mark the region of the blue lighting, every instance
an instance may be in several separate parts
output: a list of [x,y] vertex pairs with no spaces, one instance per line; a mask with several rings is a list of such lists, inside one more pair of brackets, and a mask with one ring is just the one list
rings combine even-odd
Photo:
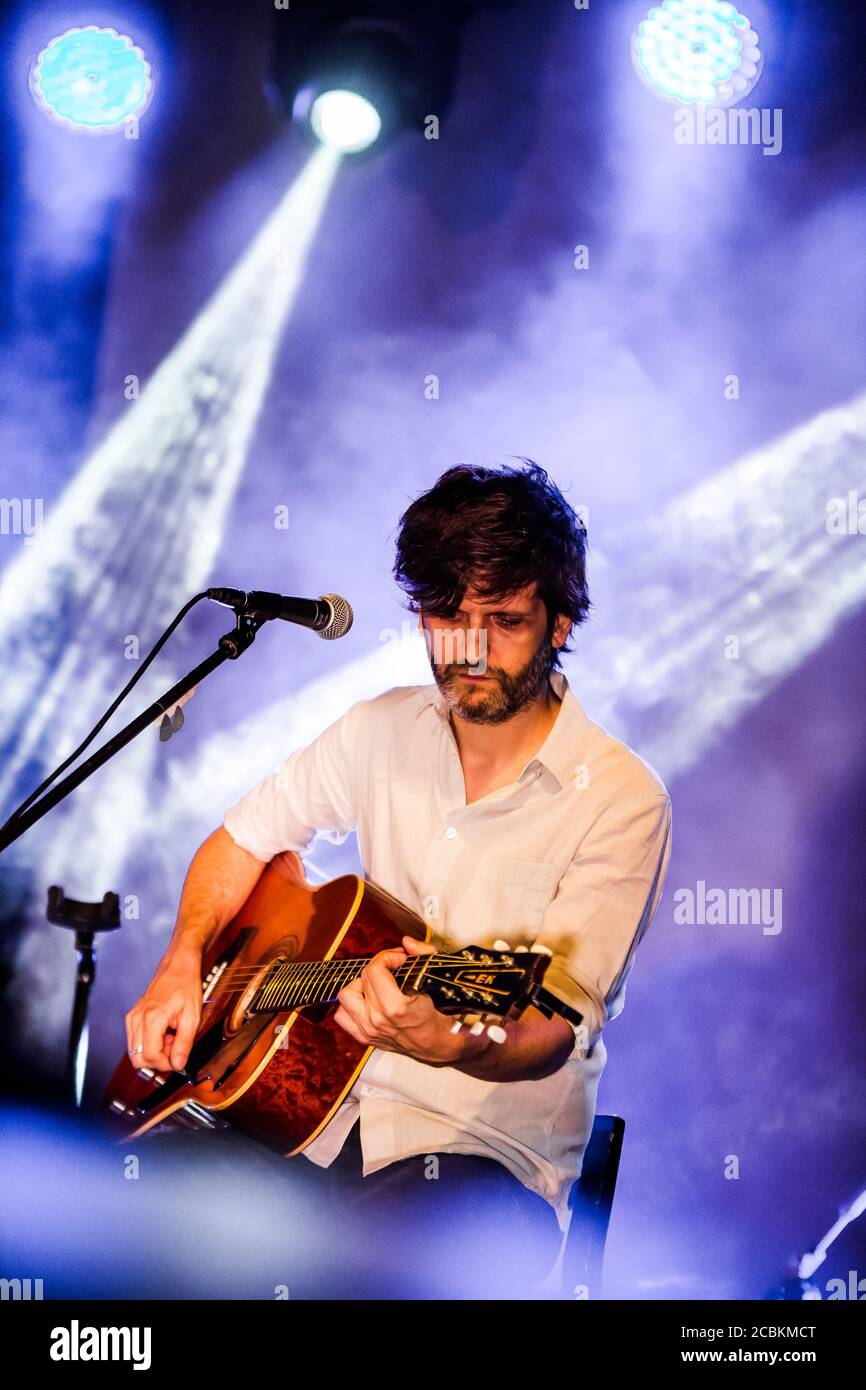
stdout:
[[142,52],[129,39],[113,30],[89,26],[70,30],[52,40],[39,55],[31,74],[31,88],[40,106],[53,117],[72,128],[96,131],[115,129],[142,112],[149,100],[153,86],[149,66]]
[[665,0],[653,8],[638,27],[632,39],[632,57],[639,74],[657,95],[680,104],[731,105],[746,97],[759,78],[763,63],[757,36],[746,17],[725,0]]

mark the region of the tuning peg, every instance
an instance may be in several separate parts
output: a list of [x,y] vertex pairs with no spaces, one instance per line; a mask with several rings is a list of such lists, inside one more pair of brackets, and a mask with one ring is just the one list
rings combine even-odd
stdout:
[[452,1026],[450,1030],[451,1034],[456,1034],[460,1031],[463,1026],[462,1019],[457,1018]]
[[503,939],[499,939],[493,943],[493,949],[507,951],[511,949],[509,943]]
[[530,949],[532,953],[543,954],[552,958],[553,953],[551,949],[541,944],[534,944]]
[[524,945],[520,945],[515,948],[515,953],[526,953],[529,949]]
[[506,1040],[507,1036],[505,1029],[498,1025],[490,1025],[487,1029],[487,1034],[494,1043],[502,1045]]
[[471,1034],[477,1036],[481,1034],[485,1031],[485,1026],[483,1022],[479,1020],[471,1025],[469,1030]]

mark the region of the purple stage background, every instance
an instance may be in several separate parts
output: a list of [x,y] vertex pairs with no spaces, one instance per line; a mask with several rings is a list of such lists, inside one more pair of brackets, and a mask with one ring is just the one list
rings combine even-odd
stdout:
[[[583,12],[567,4],[518,5],[473,16],[462,34],[454,98],[435,141],[413,134],[336,170],[283,321],[273,324],[272,354],[252,384],[245,339],[265,322],[269,268],[256,271],[262,311],[219,305],[220,288],[312,156],[261,95],[270,23],[293,23],[264,3],[243,6],[243,24],[215,6],[104,6],[81,22],[70,4],[11,11],[5,22],[1,494],[44,501],[45,531],[35,542],[0,534],[1,729],[7,813],[74,745],[133,671],[126,639],[137,637],[142,657],[181,604],[207,583],[349,598],[355,627],[339,645],[272,624],[239,666],[223,669],[187,704],[184,730],[163,746],[154,730],[2,857],[14,1019],[20,1046],[43,1077],[62,1066],[73,973],[70,940],[43,921],[46,884],[89,899],[115,888],[136,910],[100,951],[87,1098],[95,1100],[124,1043],[122,1017],[144,987],[168,935],[185,865],[232,799],[356,699],[426,675],[390,576],[394,529],[406,503],[453,463],[531,456],[588,515],[592,614],[565,669],[586,710],[654,764],[673,795],[673,854],[662,905],[636,960],[624,1015],[609,1026],[599,1110],[626,1117],[626,1139],[606,1257],[605,1296],[635,1299],[760,1298],[866,1183],[864,828],[866,824],[866,535],[827,529],[833,498],[866,497],[865,121],[844,52],[860,34],[853,9],[751,2],[744,7],[764,40],[767,67],[750,103],[783,112],[783,147],[677,145],[671,112],[636,81],[627,43],[645,5],[593,3]],[[158,88],[137,140],[84,139],[49,123],[26,91],[26,54],[71,22],[112,23],[151,50]],[[203,311],[212,312],[200,368],[232,421],[252,398],[224,496],[198,424],[188,430],[190,366],[154,408],[146,386]],[[678,923],[676,893],[708,887],[781,892],[781,928]],[[158,661],[155,694],[204,656],[230,622],[202,604]],[[863,1220],[838,1240],[815,1282],[866,1272]],[[310,859],[327,876],[357,864],[353,842],[316,845]],[[29,633],[18,602],[16,566],[36,585]],[[45,663],[28,674],[22,653],[38,627]],[[93,494],[68,493],[89,465]],[[54,564],[50,594],[35,581]]]

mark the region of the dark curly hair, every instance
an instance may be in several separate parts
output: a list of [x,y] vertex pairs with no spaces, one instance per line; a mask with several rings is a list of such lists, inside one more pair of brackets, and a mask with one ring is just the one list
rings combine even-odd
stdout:
[[[487,600],[505,599],[535,581],[547,609],[549,633],[559,612],[577,626],[586,620],[590,606],[586,578],[586,528],[541,466],[525,457],[518,465],[483,466],[464,464],[445,471],[432,488],[413,501],[400,520],[393,575],[408,598],[410,611],[426,610],[448,618],[457,613],[467,587],[474,587]],[[561,665],[557,654],[552,664]]]

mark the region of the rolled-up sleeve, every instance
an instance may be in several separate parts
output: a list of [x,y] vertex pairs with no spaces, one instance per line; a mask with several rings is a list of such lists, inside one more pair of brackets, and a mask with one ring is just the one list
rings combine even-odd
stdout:
[[358,732],[355,726],[359,708],[356,704],[328,727],[309,745],[290,754],[281,767],[264,777],[224,813],[223,824],[235,843],[264,863],[285,850],[301,853],[309,847],[318,832],[335,836],[345,835],[357,825],[357,807],[352,755]]
[[583,1013],[586,1047],[592,1047],[608,1018],[615,1017],[621,1008],[620,994],[637,948],[657,908],[670,856],[671,804],[666,792],[660,787],[658,793],[642,790],[618,797],[600,814],[559,883],[558,891],[546,910],[536,942],[553,952],[544,982],[552,992]]

